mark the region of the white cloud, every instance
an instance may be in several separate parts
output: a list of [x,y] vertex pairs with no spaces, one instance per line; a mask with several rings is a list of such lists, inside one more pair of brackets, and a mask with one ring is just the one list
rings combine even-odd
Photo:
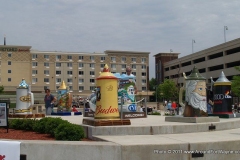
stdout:
[[[229,30],[226,31],[227,40],[231,40],[239,38],[240,27],[238,27],[240,23],[239,11],[240,1],[234,0],[229,1],[221,0],[203,0],[199,1],[187,0],[125,0],[118,1],[108,0],[53,0],[49,1],[45,0],[37,1],[24,0],[22,1],[13,0],[9,1],[4,1],[0,7],[0,35],[7,34],[7,44],[18,45],[29,45],[38,50],[78,51],[95,52],[93,51],[101,52],[112,49],[117,50],[151,51],[150,60],[150,69],[154,70],[154,55],[160,52],[170,52],[170,48],[175,52],[181,52],[180,57],[192,53],[192,38],[197,42],[194,45],[194,51],[199,51],[224,42],[223,26],[228,26]],[[150,72],[150,77],[154,77],[154,72]]]

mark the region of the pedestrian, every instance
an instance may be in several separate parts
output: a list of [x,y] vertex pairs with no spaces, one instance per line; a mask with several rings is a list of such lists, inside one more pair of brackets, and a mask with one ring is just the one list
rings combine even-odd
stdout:
[[52,110],[54,105],[54,103],[56,100],[56,98],[50,93],[50,89],[46,89],[45,92],[46,94],[44,99],[46,112],[46,115],[51,115]]

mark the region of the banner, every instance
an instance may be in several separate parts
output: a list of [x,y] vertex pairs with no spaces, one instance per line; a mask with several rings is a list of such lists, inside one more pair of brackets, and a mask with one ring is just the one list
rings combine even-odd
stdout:
[[0,103],[0,126],[7,126],[7,103]]
[[0,160],[20,160],[20,143],[22,142],[14,141],[0,141]]

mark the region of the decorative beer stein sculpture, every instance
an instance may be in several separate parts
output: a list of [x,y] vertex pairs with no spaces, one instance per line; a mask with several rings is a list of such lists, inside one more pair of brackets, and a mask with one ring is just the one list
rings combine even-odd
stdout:
[[185,117],[205,117],[209,114],[207,114],[206,97],[206,78],[204,78],[199,72],[195,65],[191,73],[188,77],[184,77],[186,81],[185,88],[186,92],[185,93],[185,109],[183,115]]
[[226,78],[224,73],[222,72],[220,76],[214,83],[213,95],[214,105],[213,114],[232,114],[232,104],[231,87],[231,82]]
[[31,86],[26,83],[25,79],[22,79],[22,80],[18,87],[17,88],[16,95],[17,93],[16,100],[16,106],[15,113],[18,114],[32,114],[32,109],[31,107],[34,103],[34,97],[32,92],[31,91]]
[[106,64],[102,72],[101,71],[99,77],[96,78],[96,100],[96,108],[94,118],[97,119],[120,119],[119,111],[118,106],[118,100],[117,91],[118,87],[117,82],[118,84],[118,79],[111,73],[109,68],[107,64]]
[[71,111],[72,96],[70,92],[68,92],[68,90],[66,86],[64,81],[62,81],[61,85],[58,89],[58,98],[57,96],[58,104],[58,110],[57,110],[58,112],[67,111]]

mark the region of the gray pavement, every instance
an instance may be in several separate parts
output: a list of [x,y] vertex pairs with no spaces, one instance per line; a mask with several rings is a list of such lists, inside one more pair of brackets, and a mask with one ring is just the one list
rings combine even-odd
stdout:
[[[54,145],[55,148],[60,150],[62,145],[69,145],[69,147],[75,146],[74,149],[79,150],[75,147],[82,149],[78,151],[85,159],[102,159],[133,160],[146,159],[150,160],[157,159],[190,160],[194,159],[201,160],[215,159],[222,160],[228,159],[229,160],[235,160],[240,159],[240,118],[222,119],[221,117],[219,122],[195,123],[171,122],[165,122],[165,116],[148,115],[148,118],[131,119],[131,125],[127,126],[99,126],[101,127],[87,126],[82,124],[83,116],[62,116],[61,118],[75,124],[82,125],[85,129],[88,135],[95,139],[100,140],[96,142],[44,142],[44,144],[41,142],[41,146]],[[33,144],[30,142],[25,140],[23,152],[27,152]],[[214,130],[209,130],[209,126],[213,126],[217,128]],[[110,157],[111,153],[115,153],[116,157]],[[50,116],[54,118],[59,116]],[[40,144],[36,143],[36,146]],[[63,158],[66,155],[62,155]]]

